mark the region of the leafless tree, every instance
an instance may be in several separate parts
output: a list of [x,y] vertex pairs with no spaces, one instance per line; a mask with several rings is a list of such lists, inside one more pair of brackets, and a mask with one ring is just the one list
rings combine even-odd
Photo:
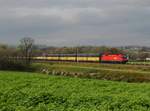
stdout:
[[20,46],[19,46],[23,55],[23,57],[26,57],[24,59],[26,63],[26,64],[30,64],[31,62],[31,58],[33,53],[33,49],[34,41],[33,39],[29,37],[26,37],[20,40]]

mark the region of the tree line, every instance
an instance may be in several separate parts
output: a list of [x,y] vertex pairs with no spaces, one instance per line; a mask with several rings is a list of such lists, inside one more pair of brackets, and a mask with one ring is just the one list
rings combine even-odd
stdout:
[[[32,63],[32,59],[30,59],[34,56],[42,56],[46,54],[75,54],[77,50],[79,54],[98,54],[109,53],[114,54],[119,53],[126,54],[130,59],[131,60],[145,60],[146,58],[150,58],[150,52],[146,50],[148,49],[143,48],[139,50],[128,50],[121,48],[117,48],[105,46],[87,46],[69,47],[53,47],[47,46],[35,45],[34,39],[33,39],[29,37],[26,37],[21,39],[19,44],[18,46],[0,45],[0,69],[4,69],[9,67],[11,68],[12,66],[19,67],[20,69],[30,65]],[[15,59],[12,59],[13,58]]]

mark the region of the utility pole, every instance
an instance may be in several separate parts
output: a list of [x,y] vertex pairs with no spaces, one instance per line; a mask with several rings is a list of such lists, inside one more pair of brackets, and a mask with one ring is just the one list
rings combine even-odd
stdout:
[[76,47],[76,62],[78,62],[78,47]]

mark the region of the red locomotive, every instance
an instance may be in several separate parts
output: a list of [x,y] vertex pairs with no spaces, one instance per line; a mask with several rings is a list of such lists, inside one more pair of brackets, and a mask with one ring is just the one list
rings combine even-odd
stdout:
[[124,63],[128,62],[128,57],[123,54],[103,54],[100,58],[101,63],[102,62],[109,63]]

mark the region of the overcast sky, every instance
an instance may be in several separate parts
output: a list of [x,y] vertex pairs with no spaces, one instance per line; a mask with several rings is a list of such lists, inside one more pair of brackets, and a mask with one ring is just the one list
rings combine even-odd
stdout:
[[0,0],[0,43],[18,44],[19,40],[24,37],[31,37],[35,39],[36,43],[45,45],[56,46],[61,46],[84,45],[107,45],[111,46],[138,45],[150,46],[150,0]]

